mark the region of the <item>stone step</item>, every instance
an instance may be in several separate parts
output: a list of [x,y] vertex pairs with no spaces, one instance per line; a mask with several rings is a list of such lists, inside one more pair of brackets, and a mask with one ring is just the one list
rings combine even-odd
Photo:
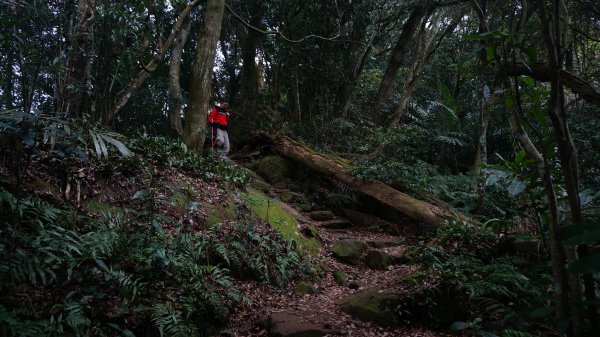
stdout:
[[[331,329],[327,327],[318,325],[308,321],[305,317],[305,313],[299,312],[288,311],[284,312],[272,313],[269,318],[269,336],[274,337],[321,337],[327,335],[341,335],[340,331]],[[319,314],[314,316],[319,317]]]
[[404,241],[395,239],[381,239],[377,240],[369,240],[365,242],[371,247],[376,248],[385,248],[396,247],[404,245],[405,243]]
[[332,219],[334,220],[330,220],[319,222],[318,221],[317,226],[327,229],[347,229],[353,227],[353,224],[347,219]]

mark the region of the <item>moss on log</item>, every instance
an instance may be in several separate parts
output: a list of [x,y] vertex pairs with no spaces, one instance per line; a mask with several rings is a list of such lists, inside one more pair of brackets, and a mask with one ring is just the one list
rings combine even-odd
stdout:
[[275,152],[317,172],[339,181],[355,189],[359,192],[376,200],[381,203],[391,207],[405,216],[423,223],[435,226],[441,226],[445,220],[456,219],[477,222],[469,217],[455,211],[448,205],[441,203],[434,204],[417,199],[405,193],[399,191],[379,181],[369,182],[362,181],[347,172],[348,163],[330,159],[305,146],[298,143],[286,137],[274,137],[262,134],[262,136],[270,142]]

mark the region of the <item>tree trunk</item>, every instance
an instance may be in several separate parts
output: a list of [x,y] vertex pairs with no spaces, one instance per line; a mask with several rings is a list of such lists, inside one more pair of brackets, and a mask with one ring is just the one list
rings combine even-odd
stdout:
[[279,154],[315,171],[341,182],[393,209],[410,218],[426,224],[438,227],[443,225],[444,221],[455,219],[468,221],[474,223],[478,222],[460,213],[453,210],[447,205],[441,203],[436,205],[414,198],[391,187],[379,181],[365,182],[354,177],[346,171],[346,164],[338,160],[329,159],[306,147],[287,138],[279,137],[272,137],[264,135],[273,146],[274,150]]
[[[478,176],[481,171],[481,164],[487,164],[487,131],[490,119],[490,111],[495,103],[497,96],[495,92],[495,88],[485,84],[482,90],[482,100],[480,120],[478,131],[479,136],[477,143],[476,153],[473,166],[473,170]],[[490,92],[486,98],[485,91],[486,87]]]
[[338,100],[337,111],[338,116],[346,118],[354,89],[366,62],[366,60],[372,48],[371,45],[371,40],[365,49],[358,41],[363,41],[367,33],[368,24],[368,20],[365,13],[359,12],[357,17],[355,18],[350,38],[352,44],[349,50],[349,57],[345,58],[344,75],[345,82],[341,85],[337,96]]
[[91,76],[91,60],[94,35],[95,13],[95,0],[79,0],[77,6],[76,26],[74,27],[74,31],[70,34],[72,53],[68,61],[67,68],[67,77],[65,85],[60,96],[59,111],[63,112],[70,117],[80,118],[89,113],[90,103],[89,91]]
[[[408,109],[409,102],[413,95],[419,78],[418,77],[429,59],[434,53],[446,34],[452,32],[459,22],[462,16],[461,12],[446,28],[442,34],[438,37],[440,26],[443,16],[439,16],[429,22],[429,27],[427,28],[424,21],[421,26],[419,37],[417,44],[417,49],[413,61],[408,69],[408,73],[405,79],[401,95],[396,105],[395,110],[388,127],[391,128],[399,124]],[[369,160],[374,160],[384,148],[383,142],[376,149],[365,157]]]
[[159,43],[160,47],[155,54],[154,58],[139,71],[136,77],[132,79],[126,87],[117,95],[118,97],[113,104],[105,122],[109,122],[127,103],[133,95],[157,67],[164,58],[167,52],[170,48],[176,37],[183,26],[186,19],[195,6],[199,4],[201,0],[194,0],[185,7],[178,17],[167,39],[164,43]]
[[417,5],[413,10],[404,25],[401,33],[392,52],[391,57],[385,72],[376,97],[372,109],[378,118],[380,114],[380,108],[384,101],[386,100],[394,86],[396,75],[406,53],[410,46],[410,44],[413,40],[413,37],[420,25],[421,21],[427,12],[427,7],[422,5]]
[[210,101],[211,83],[215,58],[217,42],[220,34],[225,4],[224,0],[208,0],[206,6],[202,27],[198,33],[199,39],[196,48],[194,63],[192,69],[190,88],[190,99],[189,106],[185,115],[185,123],[183,137],[184,143],[192,150],[198,152],[202,150],[204,144],[207,119],[207,113],[210,107]]
[[169,110],[169,135],[173,138],[180,138],[183,133],[183,128],[181,119],[184,101],[180,81],[181,61],[183,50],[187,40],[191,26],[191,20],[188,19],[181,31],[172,52],[171,61],[169,67],[169,97],[171,106]]
[[[579,195],[579,176],[577,152],[568,128],[564,100],[564,91],[560,73],[563,63],[563,44],[567,42],[561,32],[561,15],[563,4],[558,0],[553,0],[551,16],[549,16],[546,7],[546,1],[538,0],[537,2],[544,40],[547,47],[551,77],[551,91],[548,106],[548,113],[552,122],[557,141],[561,167],[565,182],[568,200],[573,224],[577,225],[582,223],[581,205]],[[572,327],[574,336],[584,336],[584,316],[583,311],[579,303],[582,299],[580,275],[571,275],[569,288],[572,304]],[[583,275],[586,280],[586,295],[589,302],[594,303],[596,299],[595,288],[592,275]],[[598,328],[598,315],[595,305],[589,305],[589,312],[591,324]],[[570,265],[578,259],[576,247],[567,247],[567,258]]]
[[533,143],[524,129],[519,122],[519,116],[514,110],[511,119],[511,124],[514,134],[527,154],[535,160],[539,177],[542,181],[548,200],[548,209],[550,217],[550,222],[548,228],[549,232],[552,270],[556,283],[555,290],[560,296],[560,302],[558,308],[558,314],[560,319],[567,319],[569,311],[569,295],[566,289],[568,283],[568,279],[565,266],[565,258],[564,249],[560,237],[560,222],[557,197],[552,178],[548,169],[546,160]]
[[[13,108],[13,90],[14,92],[13,66],[14,58],[13,60],[12,41],[8,41],[5,45],[5,49],[4,51],[6,59],[4,60],[3,71],[2,96],[2,102],[0,102],[0,109],[4,109],[8,110]],[[8,35],[3,28],[2,33]]]
[[[495,86],[490,87],[486,83],[482,89],[482,101],[481,112],[476,152],[473,167],[474,173],[479,176],[477,187],[477,203],[476,210],[481,213],[483,210],[485,194],[485,171],[482,172],[481,168],[482,164],[487,165],[488,152],[487,151],[487,131],[490,119],[490,111],[494,105],[498,96],[495,91]],[[486,97],[485,92],[485,88],[488,88],[490,92]]]
[[[253,121],[256,120],[258,105],[257,99],[260,85],[259,80],[259,71],[256,63],[257,49],[259,43],[262,36],[263,35],[252,29],[247,29],[246,35],[241,44],[242,62],[242,67],[240,73],[241,90],[240,93],[240,110],[243,115]],[[248,10],[250,17],[250,24],[254,27],[260,28],[262,20],[262,11],[260,1],[253,0],[248,2]]]

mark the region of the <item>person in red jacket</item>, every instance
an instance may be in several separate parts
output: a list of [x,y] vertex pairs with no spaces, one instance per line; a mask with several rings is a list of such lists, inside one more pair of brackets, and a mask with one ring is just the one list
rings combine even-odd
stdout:
[[221,148],[222,154],[226,157],[229,152],[230,148],[230,144],[228,134],[229,114],[230,116],[229,106],[228,102],[223,101],[219,105],[215,105],[208,116],[208,123],[212,124],[213,132],[216,128],[216,137],[215,142],[217,147]]

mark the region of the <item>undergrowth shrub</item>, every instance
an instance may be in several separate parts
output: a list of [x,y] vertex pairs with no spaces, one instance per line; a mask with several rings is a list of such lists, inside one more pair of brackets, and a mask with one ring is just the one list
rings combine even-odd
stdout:
[[497,235],[484,226],[452,221],[439,228],[434,239],[427,243],[421,242],[415,253],[422,263],[423,268],[414,276],[403,281],[407,285],[413,289],[412,293],[417,294],[420,309],[427,313],[433,313],[431,319],[432,325],[440,324],[439,317],[434,317],[434,313],[439,313],[440,301],[448,302],[462,313],[453,318],[458,319],[449,326],[452,331],[468,331],[474,335],[489,336],[512,336],[521,334],[527,337],[529,331],[538,334],[534,324],[535,319],[532,313],[541,307],[547,309],[548,305],[543,302],[545,290],[553,284],[546,267],[525,276],[524,270],[532,271],[532,263],[515,256],[494,257],[494,247],[497,241]]
[[[249,277],[285,287],[289,280],[308,271],[310,267],[295,250],[291,243],[270,232],[259,233],[254,225],[225,225],[211,229],[202,234],[190,232],[178,227],[173,231],[165,231],[161,225],[170,219],[144,208],[140,213],[130,210],[121,215],[106,215],[96,220],[77,215],[66,209],[58,208],[33,196],[19,198],[4,189],[0,194],[0,336],[71,336],[80,335],[113,336],[117,334],[125,336],[141,335],[194,336],[226,322],[232,306],[245,303],[246,299],[234,288],[234,277]],[[147,198],[139,202],[149,202]]]
[[142,134],[137,137],[130,139],[129,145],[135,153],[139,154],[144,158],[155,161],[161,165],[168,167],[174,167],[183,169],[196,176],[200,176],[209,179],[217,179],[233,183],[238,186],[243,186],[247,184],[250,178],[246,172],[240,169],[233,163],[227,160],[221,160],[218,156],[206,155],[201,155],[189,150],[183,142],[172,140],[159,136],[150,136],[146,134]]

